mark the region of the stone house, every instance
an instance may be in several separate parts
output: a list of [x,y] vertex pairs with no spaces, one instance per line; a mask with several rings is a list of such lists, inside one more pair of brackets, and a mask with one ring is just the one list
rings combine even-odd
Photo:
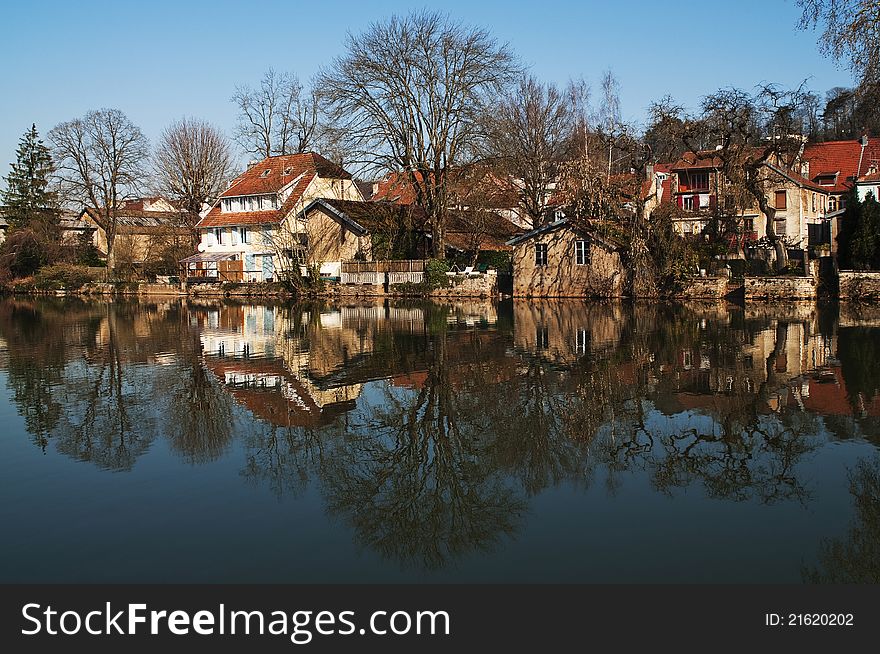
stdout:
[[622,260],[622,245],[615,240],[575,225],[566,217],[544,226],[527,232],[506,241],[512,247],[513,293],[514,297],[618,297],[624,294],[626,273]]
[[[683,236],[699,235],[708,226],[713,215],[734,215],[742,234],[741,243],[746,249],[752,243],[767,236],[768,217],[755,202],[743,209],[735,200],[735,192],[723,174],[721,160],[714,151],[686,152],[675,163],[657,165],[663,176],[656,174],[653,188],[656,192],[654,206],[662,202],[670,202],[679,209],[673,219],[674,229]],[[771,211],[775,233],[784,239],[790,250],[802,251],[821,240],[827,229],[826,215],[829,201],[828,189],[805,177],[798,172],[769,161],[763,168],[761,185]]]
[[[269,157],[252,165],[234,180],[209,209],[204,212],[196,227],[200,239],[199,254],[181,261],[187,278],[200,277],[217,279],[221,271],[225,280],[249,282],[272,281],[286,274],[297,274],[308,255],[309,232],[303,211],[313,199],[364,200],[350,173],[316,153],[301,153],[289,155]],[[338,260],[321,264],[321,274],[327,276],[339,275]],[[313,233],[311,243],[317,242]]]
[[[162,244],[173,240],[183,245],[192,241],[192,231],[188,226],[184,214],[164,198],[139,198],[122,202],[116,212],[116,236],[114,242],[114,251],[117,255],[124,251],[126,256],[134,265],[142,265],[157,254],[157,250]],[[100,211],[93,208],[84,208],[77,217],[84,227],[83,231],[92,230],[91,241],[103,258],[108,256],[107,226]],[[75,230],[72,222],[65,230]]]

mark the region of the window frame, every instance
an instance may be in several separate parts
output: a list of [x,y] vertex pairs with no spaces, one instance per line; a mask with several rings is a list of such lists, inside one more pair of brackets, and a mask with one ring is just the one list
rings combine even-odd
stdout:
[[536,267],[543,267],[548,265],[548,247],[546,243],[535,243],[535,259],[534,259]]
[[575,239],[575,265],[583,266],[590,265],[591,261],[590,244],[586,239]]
[[[783,189],[784,190],[776,190],[775,193],[774,208],[778,211],[787,211],[788,208],[787,203],[787,191]],[[782,203],[780,207],[780,197],[783,199]]]

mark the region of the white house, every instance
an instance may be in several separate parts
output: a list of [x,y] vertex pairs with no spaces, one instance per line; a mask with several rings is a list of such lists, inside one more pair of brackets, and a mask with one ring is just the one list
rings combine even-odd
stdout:
[[233,281],[272,281],[278,279],[282,270],[292,270],[297,263],[296,250],[305,245],[305,225],[297,217],[310,201],[317,198],[349,200],[364,200],[351,175],[339,166],[315,153],[299,154],[270,157],[252,165],[231,183],[210,208],[204,212],[196,227],[200,236],[199,253],[182,261],[186,268],[186,276]]

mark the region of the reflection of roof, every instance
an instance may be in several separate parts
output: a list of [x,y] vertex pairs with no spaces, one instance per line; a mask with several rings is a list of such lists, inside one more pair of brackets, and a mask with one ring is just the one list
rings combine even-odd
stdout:
[[295,426],[314,427],[328,424],[337,416],[354,407],[354,401],[338,402],[319,406],[306,388],[284,365],[280,360],[205,357],[206,365],[219,379],[229,393],[255,416],[277,426]]

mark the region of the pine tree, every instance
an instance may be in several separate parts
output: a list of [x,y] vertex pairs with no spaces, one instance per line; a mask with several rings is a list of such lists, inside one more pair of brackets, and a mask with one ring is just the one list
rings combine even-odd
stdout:
[[12,171],[6,178],[6,188],[2,194],[2,201],[11,224],[16,227],[29,226],[35,219],[44,220],[47,214],[54,214],[57,207],[57,195],[50,189],[49,179],[54,170],[50,152],[39,137],[36,126],[32,125],[31,129],[26,132],[20,140],[15,162],[11,164]]

